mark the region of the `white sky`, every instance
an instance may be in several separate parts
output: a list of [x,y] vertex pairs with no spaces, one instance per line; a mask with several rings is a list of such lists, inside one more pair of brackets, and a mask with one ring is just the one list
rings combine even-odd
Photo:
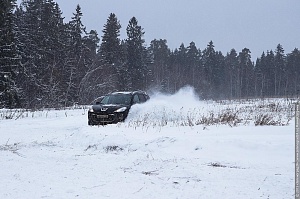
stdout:
[[65,18],[65,22],[69,21],[75,9],[77,4],[81,5],[83,16],[82,20],[88,31],[95,28],[101,38],[103,27],[110,13],[115,13],[122,26],[121,33],[121,38],[126,38],[126,28],[131,17],[135,16],[145,32],[145,38],[147,47],[152,39],[166,39],[170,49],[178,48],[182,42],[187,47],[191,41],[195,42],[197,47],[203,50],[211,39],[214,42],[215,50],[220,50],[224,55],[234,47],[239,53],[244,47],[250,48],[253,60],[257,57],[261,55],[263,51],[274,50],[278,43],[282,44],[286,54],[290,53],[295,47],[300,48],[300,0],[201,0],[128,0],[124,1],[116,0],[57,0]]

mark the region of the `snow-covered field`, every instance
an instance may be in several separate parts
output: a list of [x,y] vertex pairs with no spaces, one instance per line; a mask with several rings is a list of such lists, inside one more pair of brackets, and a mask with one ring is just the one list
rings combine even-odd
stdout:
[[87,109],[46,110],[33,112],[0,110],[0,198],[31,198],[126,198],[130,199],[151,198],[205,198],[235,198],[239,199],[254,198],[286,199],[294,198],[294,156],[294,125],[292,102],[282,99],[253,100],[216,102],[210,101],[199,101],[191,89],[183,89],[176,94],[168,96],[159,94],[153,96],[149,102],[133,107],[127,120],[123,123],[104,126],[87,126]]

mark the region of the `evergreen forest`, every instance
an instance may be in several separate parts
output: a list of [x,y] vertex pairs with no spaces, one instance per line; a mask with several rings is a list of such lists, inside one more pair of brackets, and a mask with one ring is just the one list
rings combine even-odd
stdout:
[[[75,104],[89,104],[97,97],[113,91],[142,90],[148,91],[155,90],[167,93],[173,93],[187,85],[193,86],[202,99],[232,99],[278,97],[297,97],[300,93],[300,51],[296,48],[291,52],[285,53],[283,46],[279,44],[272,50],[264,52],[253,62],[251,58],[251,50],[245,47],[239,51],[233,49],[225,53],[216,50],[213,41],[208,41],[204,49],[198,48],[192,40],[188,45],[182,43],[177,49],[169,49],[166,39],[153,39],[147,47],[144,40],[145,31],[134,16],[129,21],[127,25],[123,27],[114,12],[109,15],[105,24],[99,24],[103,29],[100,38],[96,30],[87,30],[82,21],[83,13],[79,4],[74,10],[72,18],[67,23],[63,17],[58,3],[52,0],[23,0],[21,4],[17,5],[15,0],[0,0],[0,108],[22,108],[35,109],[51,107],[56,108],[71,106]],[[120,28],[125,28],[127,35],[126,39],[120,40]]]

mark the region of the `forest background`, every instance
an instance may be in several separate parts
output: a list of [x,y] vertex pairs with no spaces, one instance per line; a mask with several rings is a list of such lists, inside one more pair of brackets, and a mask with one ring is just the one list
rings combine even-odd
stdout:
[[278,44],[275,49],[264,52],[253,62],[251,56],[251,51],[246,47],[239,52],[233,49],[226,53],[216,50],[213,41],[208,41],[207,47],[202,50],[192,41],[186,46],[182,43],[179,48],[169,49],[166,39],[153,39],[147,47],[143,38],[145,31],[138,23],[138,19],[133,16],[126,27],[127,39],[120,39],[120,31],[122,27],[116,15],[111,13],[103,27],[103,34],[100,39],[96,30],[87,30],[81,20],[83,15],[80,6],[78,5],[70,21],[65,22],[58,4],[52,0],[24,0],[18,7],[15,0],[1,0],[0,7],[0,108],[38,108],[53,107],[57,108],[69,106],[76,104],[88,104],[97,97],[113,91],[122,90],[144,90],[149,92],[156,90],[167,93],[174,93],[184,86],[188,85],[193,86],[202,99],[233,99],[279,97],[297,97],[300,93],[300,53],[297,47],[290,53],[285,53],[282,45]]

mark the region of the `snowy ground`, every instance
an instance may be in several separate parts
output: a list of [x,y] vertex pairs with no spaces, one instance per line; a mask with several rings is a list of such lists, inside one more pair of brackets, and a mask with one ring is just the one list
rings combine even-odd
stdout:
[[[290,113],[282,99],[279,103],[272,101],[255,101],[241,103],[233,102],[224,102],[220,103],[198,101],[190,90],[171,96],[159,95],[153,96],[150,102],[133,108],[126,122],[121,124],[91,127],[87,125],[87,109],[58,110],[17,113],[9,119],[4,119],[8,114],[6,110],[2,110],[0,125],[0,175],[1,179],[0,198],[117,198],[139,199],[144,198],[254,198],[286,199],[294,198],[294,120],[289,121]],[[268,108],[270,115],[274,114],[281,117],[273,120],[284,126],[255,126],[254,120],[261,112],[265,114]],[[228,122],[220,120],[209,123],[206,118],[216,119],[226,111],[236,112],[236,120]]]

